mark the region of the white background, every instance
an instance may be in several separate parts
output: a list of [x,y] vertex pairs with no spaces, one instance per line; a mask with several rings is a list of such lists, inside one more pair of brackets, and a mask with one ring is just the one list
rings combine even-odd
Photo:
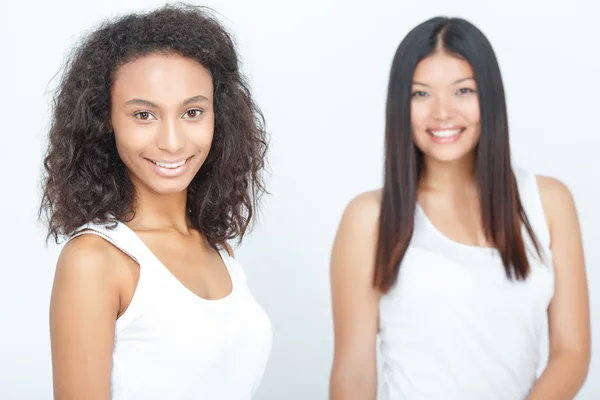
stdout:
[[[275,336],[271,358],[256,399],[326,400],[333,346],[328,267],[331,245],[343,208],[355,194],[379,186],[382,180],[384,110],[388,73],[395,49],[410,28],[435,15],[461,16],[473,22],[490,38],[499,59],[507,93],[512,146],[515,165],[563,180],[571,188],[577,203],[582,225],[592,305],[593,355],[588,380],[577,399],[600,399],[600,347],[600,274],[596,267],[600,258],[598,205],[600,173],[598,36],[596,2],[573,1],[390,1],[374,0],[366,2],[323,0],[283,1],[233,0],[202,3],[214,7],[237,37],[244,64],[271,135],[269,197],[265,198],[260,224],[237,251],[237,257],[246,268],[252,290],[272,318]],[[48,321],[48,304],[58,246],[45,247],[43,228],[36,222],[43,141],[48,126],[50,91],[68,50],[82,34],[104,18],[130,11],[147,9],[163,4],[154,0],[73,0],[2,2],[0,13],[0,123],[1,153],[0,298],[0,399],[48,400],[52,397]]]

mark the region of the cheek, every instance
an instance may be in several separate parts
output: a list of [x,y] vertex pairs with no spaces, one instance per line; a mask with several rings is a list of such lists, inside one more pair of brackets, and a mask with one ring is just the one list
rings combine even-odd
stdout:
[[420,130],[424,126],[430,112],[428,106],[422,102],[414,102],[414,100],[411,104],[411,124],[414,131]]
[[463,104],[461,112],[465,119],[470,123],[475,125],[480,123],[480,112],[479,103],[477,99],[473,100]]
[[196,150],[204,153],[208,153],[212,146],[213,140],[213,136],[212,132],[202,131],[204,132],[196,132],[194,135],[190,136],[190,138]]
[[133,158],[143,150],[149,146],[154,136],[156,127],[150,124],[144,126],[124,120],[117,120],[113,122],[113,127],[117,149],[122,159],[129,158]]
[[196,147],[205,149],[210,147],[212,143],[214,135],[214,118],[206,118],[201,121],[194,124],[188,126],[187,136]]

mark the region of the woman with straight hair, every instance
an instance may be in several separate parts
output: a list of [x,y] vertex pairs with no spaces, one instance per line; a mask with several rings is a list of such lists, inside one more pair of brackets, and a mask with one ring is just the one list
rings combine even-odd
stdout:
[[[382,361],[381,400],[443,399],[478,400],[527,400],[572,399],[585,381],[590,358],[590,329],[587,285],[579,222],[572,195],[560,181],[516,168],[511,164],[506,106],[500,70],[492,47],[480,30],[464,19],[435,17],[415,27],[401,42],[394,57],[388,88],[385,141],[385,176],[383,189],[357,195],[345,209],[333,247],[331,262],[331,283],[335,338],[335,354],[330,379],[331,400],[375,400],[378,386],[376,339],[379,335]],[[541,341],[546,329],[550,335],[549,362],[539,377]]]
[[45,169],[44,191],[41,211],[48,217],[49,236],[66,241],[58,260],[51,301],[50,326],[55,400],[187,400],[196,399],[249,400],[260,384],[271,349],[272,331],[270,320],[247,286],[245,272],[235,259],[229,242],[244,237],[264,189],[261,176],[267,144],[263,118],[242,75],[233,39],[209,10],[191,6],[169,6],[145,13],[134,13],[103,23],[78,46],[68,64],[55,99]]

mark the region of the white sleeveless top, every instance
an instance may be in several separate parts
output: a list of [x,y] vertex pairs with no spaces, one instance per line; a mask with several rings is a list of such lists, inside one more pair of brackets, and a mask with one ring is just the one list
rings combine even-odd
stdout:
[[227,297],[217,300],[207,300],[197,296],[177,280],[130,228],[120,222],[115,229],[93,224],[83,225],[73,237],[86,233],[99,235],[133,258],[140,266],[139,282],[129,307],[116,322],[111,380],[111,400],[248,400],[252,397],[262,378],[271,349],[273,328],[267,315],[255,300],[247,287],[245,273],[236,261],[224,251],[219,252],[230,274],[233,290]]
[[381,399],[388,400],[524,400],[536,381],[540,357],[540,343],[547,327],[547,311],[554,289],[554,276],[549,245],[550,239],[535,176],[525,171],[515,170],[522,204],[546,258],[545,265],[536,258],[534,248],[524,227],[522,231],[526,246],[532,252],[529,257],[532,272],[526,281],[508,281],[499,253],[493,249],[465,245],[453,241],[436,229],[421,208],[417,205],[414,234],[400,269],[398,281],[392,289],[380,298],[379,315],[380,352],[383,362]]

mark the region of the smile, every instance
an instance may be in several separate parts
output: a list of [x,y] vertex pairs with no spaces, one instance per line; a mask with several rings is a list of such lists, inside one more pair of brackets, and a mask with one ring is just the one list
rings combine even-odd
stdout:
[[456,129],[452,129],[434,130],[427,130],[428,133],[433,136],[439,138],[450,138],[456,136],[460,134],[464,131],[465,128],[460,128]]
[[181,176],[186,173],[189,163],[188,161],[194,157],[192,156],[182,160],[154,160],[146,158],[146,159],[156,174],[163,177],[170,178],[175,178]]
[[150,161],[159,166],[163,168],[174,169],[180,167],[186,163],[188,159],[184,159],[184,160],[177,162],[170,162],[172,163],[167,162],[163,162],[159,161],[151,160]]

